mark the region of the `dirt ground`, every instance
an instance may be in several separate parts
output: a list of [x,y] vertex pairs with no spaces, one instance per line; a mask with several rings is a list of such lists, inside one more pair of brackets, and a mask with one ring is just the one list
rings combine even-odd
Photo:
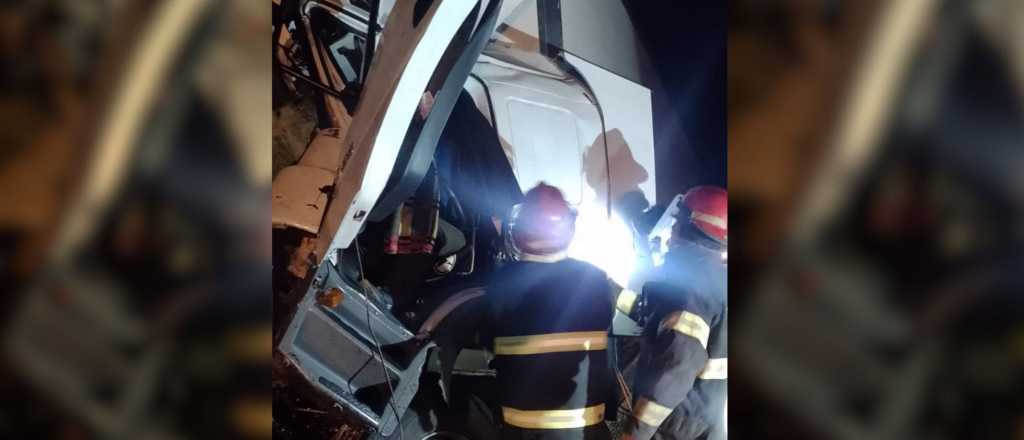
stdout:
[[314,106],[309,99],[300,99],[287,104],[273,110],[272,147],[272,164],[274,177],[283,168],[293,164],[301,157],[310,139],[316,124],[316,114]]
[[309,386],[304,381],[279,353],[275,353],[273,364],[273,438],[280,440],[323,439],[334,440],[359,440],[366,434],[366,429],[353,415],[344,413],[327,397],[318,393]]

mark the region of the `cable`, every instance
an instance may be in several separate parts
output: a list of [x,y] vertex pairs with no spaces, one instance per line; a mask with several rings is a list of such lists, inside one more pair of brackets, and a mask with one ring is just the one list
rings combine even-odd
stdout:
[[[606,170],[606,188],[607,194],[606,198],[607,210],[607,215],[610,220],[612,217],[612,188],[609,151],[607,141],[607,133],[603,113],[599,104],[596,105],[601,119],[602,133],[602,138],[604,146],[604,151]],[[595,97],[595,104],[596,102],[596,95]]]
[[401,422],[401,419],[394,402],[394,396],[395,392],[391,381],[390,374],[387,368],[384,364],[384,357],[381,346],[372,327],[372,322],[370,314],[368,293],[366,287],[370,286],[365,276],[358,236],[354,240],[356,251],[357,260],[360,276],[360,285],[363,289],[364,298],[367,303],[365,309],[367,326],[377,353],[382,371],[390,393],[388,400],[389,405],[395,415],[397,427],[399,429],[400,439],[404,440],[404,429]]
[[632,394],[625,380],[623,373],[620,370],[615,372],[617,381],[624,398],[624,404],[626,408],[631,414],[633,410],[632,403]]

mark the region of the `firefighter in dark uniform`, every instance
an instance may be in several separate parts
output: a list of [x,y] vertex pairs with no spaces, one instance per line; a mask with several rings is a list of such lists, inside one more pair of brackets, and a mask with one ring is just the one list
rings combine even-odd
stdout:
[[511,439],[610,439],[610,432],[604,421],[613,378],[609,370],[606,351],[614,306],[606,274],[593,265],[565,257],[574,232],[575,215],[558,189],[542,183],[527,193],[524,202],[513,215],[510,228],[518,259],[497,270],[487,290],[488,317],[495,358],[492,364],[496,371],[503,424],[503,437]]
[[727,300],[726,283],[727,221],[727,194],[724,189],[704,186],[691,189],[682,200],[673,230],[670,248],[658,277],[644,285],[642,296],[651,315],[645,327],[646,345],[640,359],[636,380],[636,399],[626,432],[626,439],[725,439],[724,415],[727,392]]

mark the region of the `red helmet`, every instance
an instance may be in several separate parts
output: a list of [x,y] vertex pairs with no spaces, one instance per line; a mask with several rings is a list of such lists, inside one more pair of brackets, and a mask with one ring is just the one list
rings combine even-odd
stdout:
[[558,188],[541,183],[525,194],[525,201],[514,209],[510,223],[511,236],[517,250],[521,253],[544,256],[560,253],[567,249],[573,237],[575,224],[575,215]]
[[[683,197],[677,219],[677,228],[674,228],[674,236],[683,239],[693,239],[686,237],[686,229],[695,230],[701,235],[695,238],[699,240],[703,238],[709,239],[718,245],[723,246],[727,244],[727,190],[713,186],[698,186],[689,190]],[[693,228],[685,228],[689,224]]]

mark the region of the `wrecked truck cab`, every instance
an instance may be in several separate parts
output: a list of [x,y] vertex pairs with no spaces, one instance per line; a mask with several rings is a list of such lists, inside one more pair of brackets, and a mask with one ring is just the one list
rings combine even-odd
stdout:
[[[287,355],[307,381],[332,396],[347,409],[352,411],[385,434],[389,434],[417,391],[421,371],[432,343],[422,339],[418,339],[389,313],[381,302],[371,299],[362,286],[343,276],[328,263],[318,268],[308,294],[303,297],[279,347]],[[322,293],[333,289],[341,290],[342,299],[335,304],[324,303]]]
[[[315,263],[305,277],[306,286],[275,346],[308,382],[386,437],[393,433],[418,393],[422,373],[428,369],[439,373],[446,399],[453,374],[489,375],[487,352],[459,348],[481,342],[465,332],[478,319],[488,273],[511,257],[503,242],[507,215],[525,191],[542,181],[558,186],[581,211],[599,220],[610,213],[610,202],[630,193],[655,201],[650,90],[569,54],[546,55],[504,43],[495,30],[502,2],[446,1],[421,9],[420,2],[397,2],[390,8],[376,47],[362,83],[350,125],[319,130],[299,163],[280,172],[274,182],[274,227],[304,231]],[[621,264],[613,258],[632,258],[632,237],[626,227],[620,249],[598,252],[585,246],[574,247],[575,257],[592,262],[611,273]],[[600,220],[578,231],[583,241],[608,234]],[[337,77],[337,60],[312,67],[323,78]],[[322,55],[331,44],[306,31],[309,46]],[[330,169],[331,179],[316,178],[324,173],[297,167]],[[322,158],[334,155],[338,163],[324,167]],[[336,98],[325,92],[325,102]]]
[[[416,306],[401,301],[410,296],[377,288],[369,279],[385,284],[369,273],[384,265],[433,258],[436,252],[466,251],[465,225],[453,226],[430,202],[441,189],[432,166],[436,142],[461,93],[463,83],[494,28],[500,2],[446,1],[442,2],[399,2],[389,10],[378,44],[363,50],[376,55],[360,84],[344,83],[345,88],[358,89],[359,99],[348,125],[337,123],[349,117],[338,110],[343,97],[335,91],[323,95],[328,122],[345,131],[343,137],[321,130],[298,164],[283,169],[275,179],[273,191],[274,226],[316,234],[312,251],[316,264],[307,277],[308,286],[275,346],[308,382],[386,437],[394,430],[418,389],[421,371],[434,343],[413,333],[409,318],[404,323],[396,319],[395,307]],[[338,75],[337,63],[325,63],[323,58],[306,57],[318,62],[306,68],[326,83],[319,87],[342,86],[331,79],[352,79],[352,75]],[[306,46],[316,55],[324,55],[330,43],[307,31]],[[327,2],[299,2],[297,11],[314,12],[338,6]],[[367,252],[365,267],[356,237],[366,230],[364,240],[383,252]],[[428,201],[425,216],[421,204],[405,203],[411,199]],[[309,26],[309,15],[297,17],[297,24]],[[389,222],[378,221],[391,215],[396,231],[392,234]],[[315,159],[334,156],[334,164]],[[346,11],[332,11],[353,19]],[[326,168],[331,178],[320,178]],[[396,240],[382,247],[390,236]],[[465,221],[465,213],[453,217]],[[429,106],[420,105],[429,96]]]

